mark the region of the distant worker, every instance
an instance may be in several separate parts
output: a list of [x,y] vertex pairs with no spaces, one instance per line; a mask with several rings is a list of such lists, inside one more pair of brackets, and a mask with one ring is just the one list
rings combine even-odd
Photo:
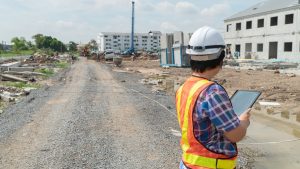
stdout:
[[219,84],[211,80],[222,68],[223,60],[225,56],[225,43],[220,33],[209,27],[202,27],[193,34],[189,42],[187,52],[191,57],[191,62],[192,76],[180,87],[176,93],[176,106],[179,124],[182,131],[181,146],[183,154],[180,164],[180,169],[209,169],[213,168],[224,169],[232,169],[236,167],[237,155],[237,149],[236,142],[241,141],[246,134],[247,129],[250,124],[250,108],[238,118],[234,111],[228,95],[224,88]]

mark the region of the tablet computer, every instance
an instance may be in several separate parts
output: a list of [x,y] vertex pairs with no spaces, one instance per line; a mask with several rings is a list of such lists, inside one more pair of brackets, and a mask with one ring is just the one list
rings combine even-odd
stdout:
[[230,99],[234,110],[237,115],[239,116],[249,108],[251,108],[256,101],[259,97],[261,94],[261,92],[260,91],[248,90],[237,90],[232,96]]

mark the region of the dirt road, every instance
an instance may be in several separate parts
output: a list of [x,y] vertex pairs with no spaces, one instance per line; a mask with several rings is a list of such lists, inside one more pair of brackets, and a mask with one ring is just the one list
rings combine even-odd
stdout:
[[[103,169],[114,168],[130,169],[135,168],[177,168],[180,158],[179,139],[176,135],[177,125],[175,114],[171,113],[148,98],[158,101],[164,105],[173,104],[172,100],[164,94],[153,94],[145,87],[137,83],[138,80],[121,73],[112,73],[107,66],[81,58],[79,62],[73,65],[67,73],[57,79],[59,83],[39,90],[35,92],[21,102],[10,108],[0,116],[0,168],[6,169],[57,168],[99,168]],[[136,93],[140,91],[143,95]],[[169,109],[174,112],[173,108]]]

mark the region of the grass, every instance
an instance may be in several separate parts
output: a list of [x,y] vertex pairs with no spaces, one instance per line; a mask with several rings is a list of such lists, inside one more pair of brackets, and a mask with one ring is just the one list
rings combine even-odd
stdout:
[[25,88],[29,87],[34,88],[39,88],[40,86],[39,84],[35,84],[22,82],[4,82],[0,84],[7,87]]
[[69,65],[69,63],[65,62],[55,62],[55,67],[64,69],[68,67]]
[[1,51],[0,56],[3,57],[11,57],[25,55],[31,55],[35,52],[31,50],[27,50],[25,51],[17,51],[19,52],[15,51],[5,52]]
[[46,75],[48,77],[50,77],[54,75],[54,70],[52,69],[47,68],[43,68],[41,69],[37,69],[36,72],[42,73]]

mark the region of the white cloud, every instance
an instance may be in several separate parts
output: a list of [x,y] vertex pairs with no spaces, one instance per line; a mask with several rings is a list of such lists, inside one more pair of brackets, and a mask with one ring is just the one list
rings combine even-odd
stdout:
[[215,4],[208,8],[205,8],[199,13],[204,16],[215,17],[218,15],[223,14],[229,10],[230,9],[230,5],[226,2],[223,3]]
[[182,2],[178,2],[176,5],[176,9],[175,7],[176,12],[186,14],[193,14],[197,12],[197,7],[193,4],[189,2],[183,1]]
[[155,9],[161,12],[169,12],[173,11],[173,10],[175,7],[175,5],[167,1],[162,1],[164,2],[159,2],[159,3],[155,5]]
[[[131,1],[127,0],[90,0],[91,2],[91,4],[95,4],[95,7],[98,8],[114,7],[119,6],[117,7],[121,7],[128,6],[129,7],[131,3]],[[82,1],[80,1],[83,3],[86,3]]]

